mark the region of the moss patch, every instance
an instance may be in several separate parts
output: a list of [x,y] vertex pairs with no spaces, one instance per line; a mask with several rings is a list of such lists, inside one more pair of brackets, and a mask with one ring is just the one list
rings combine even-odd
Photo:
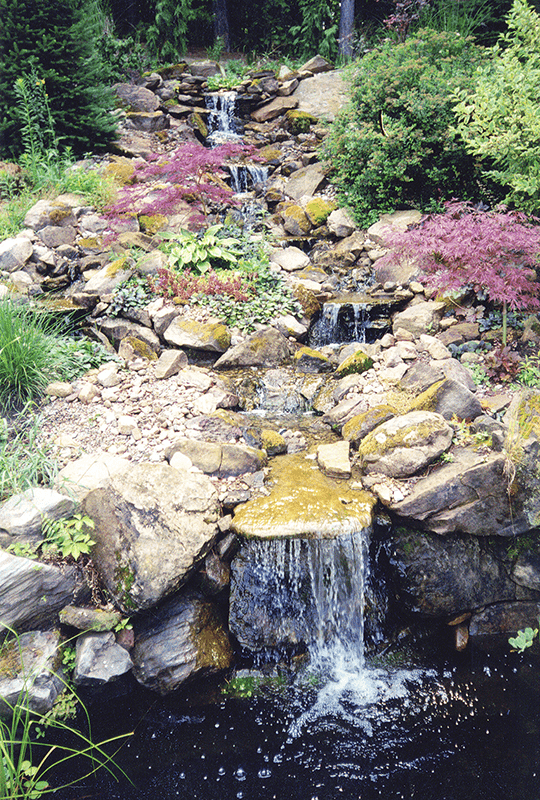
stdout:
[[373,365],[373,360],[359,349],[356,353],[354,353],[343,361],[335,371],[335,378],[341,378],[351,374],[357,374],[369,370]]

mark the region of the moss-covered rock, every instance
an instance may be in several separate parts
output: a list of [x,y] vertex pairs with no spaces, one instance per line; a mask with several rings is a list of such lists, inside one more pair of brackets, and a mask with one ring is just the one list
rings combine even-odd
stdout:
[[332,211],[336,209],[336,204],[319,197],[313,197],[305,206],[305,213],[311,223],[314,227],[318,227],[324,224]]
[[304,210],[298,205],[293,204],[288,206],[283,210],[282,215],[283,225],[286,231],[294,236],[302,236],[309,232],[311,228],[311,224]]
[[278,432],[264,427],[261,431],[261,446],[267,453],[270,458],[287,452],[287,444],[283,436]]
[[141,229],[146,235],[152,236],[159,231],[164,229],[168,222],[167,216],[157,213],[152,215],[139,215],[138,218]]
[[326,355],[316,350],[309,347],[302,347],[295,353],[293,358],[295,366],[298,372],[312,374],[322,372],[327,372],[332,370],[332,364]]
[[313,292],[300,284],[293,285],[292,293],[295,299],[297,299],[301,306],[304,316],[310,319],[321,310],[321,305]]
[[392,418],[396,413],[393,407],[386,405],[379,405],[371,408],[366,411],[355,416],[344,425],[342,429],[342,434],[343,438],[349,441],[356,448],[363,438],[378,426]]
[[335,372],[335,378],[341,378],[354,373],[361,373],[370,369],[373,365],[373,360],[361,350],[358,350],[343,361],[337,368]]
[[318,118],[306,112],[294,109],[290,109],[285,113],[286,124],[290,131],[294,134],[308,133],[312,124],[316,124],[318,122]]

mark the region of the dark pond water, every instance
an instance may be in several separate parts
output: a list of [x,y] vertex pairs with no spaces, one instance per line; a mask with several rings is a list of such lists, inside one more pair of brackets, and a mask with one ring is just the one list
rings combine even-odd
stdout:
[[503,661],[476,652],[437,668],[387,671],[366,669],[357,675],[336,670],[333,679],[317,688],[297,684],[264,689],[252,697],[236,698],[223,695],[217,686],[195,689],[160,699],[139,692],[92,709],[95,738],[131,729],[135,732],[116,758],[136,785],[116,782],[104,775],[54,795],[62,800],[184,798],[196,800],[383,800],[538,800],[540,796],[540,665],[509,654]]

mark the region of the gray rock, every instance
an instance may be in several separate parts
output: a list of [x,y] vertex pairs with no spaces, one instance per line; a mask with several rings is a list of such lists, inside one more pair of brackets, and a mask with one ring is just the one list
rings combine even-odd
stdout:
[[146,112],[144,111],[127,112],[127,120],[132,128],[138,131],[149,133],[165,130],[170,127],[170,117],[161,111]]
[[190,62],[189,69],[192,75],[202,77],[204,78],[220,74],[220,70],[218,65],[215,61],[207,60],[201,60],[203,61]]
[[76,686],[84,686],[97,687],[111,682],[117,679],[122,675],[130,671],[133,665],[130,656],[127,651],[116,642],[114,633],[108,632],[93,632],[85,633],[77,638],[75,668],[74,666],[73,680]]
[[298,99],[292,96],[287,97],[277,97],[270,102],[250,114],[255,122],[264,122],[272,120],[282,115],[288,110],[294,108],[298,105]]
[[426,408],[440,414],[447,419],[451,419],[455,416],[463,420],[473,420],[484,412],[479,399],[462,384],[448,378],[434,384],[412,402],[412,408]]
[[59,610],[72,601],[83,584],[75,567],[68,565],[56,566],[56,565],[40,563],[30,559],[15,556],[0,550],[0,621],[18,630],[28,630],[33,628],[46,627],[57,622]]
[[528,627],[537,628],[540,614],[540,603],[524,601],[520,602],[500,602],[481,610],[472,616],[469,626],[469,634],[475,645],[481,647],[485,646],[491,649],[497,644],[507,650],[509,636],[515,636],[519,630]]
[[55,480],[55,487],[76,500],[82,501],[89,492],[107,482],[113,475],[126,469],[130,464],[129,460],[114,455],[101,454],[97,455],[85,455],[76,460],[69,463],[59,472]]
[[299,72],[310,72],[314,74],[332,71],[334,66],[318,53],[299,68]]
[[26,237],[18,237],[14,238],[8,238],[0,243],[0,270],[10,272],[19,271],[33,254],[33,246],[31,241]]
[[284,271],[291,272],[303,269],[310,265],[310,259],[299,247],[291,246],[280,250],[274,250],[271,256],[271,263],[277,263]]
[[362,468],[365,473],[380,473],[394,477],[405,477],[413,475],[436,459],[451,446],[453,430],[440,414],[430,412],[414,411],[403,415],[394,417],[371,431],[359,444],[358,451]]
[[155,371],[155,377],[159,380],[168,378],[178,373],[184,367],[188,365],[188,358],[184,351],[177,350],[164,350],[161,354],[156,364]]
[[356,229],[356,225],[348,213],[345,209],[336,209],[331,212],[327,220],[327,224],[331,232],[336,236],[341,239],[351,236]]
[[329,444],[322,444],[317,447],[317,459],[319,466],[324,473],[330,477],[343,478],[348,478],[351,474],[351,463],[349,457],[349,448],[350,446],[348,441],[340,441]]
[[258,472],[266,463],[266,457],[263,451],[252,447],[198,441],[190,439],[181,439],[176,441],[167,450],[167,457],[170,461],[176,453],[181,453],[189,458],[192,464],[207,474],[214,474],[219,477],[237,476],[246,473]]
[[432,301],[424,301],[408,307],[403,311],[396,314],[393,319],[393,328],[394,332],[401,328],[416,336],[427,333],[432,333],[438,330],[440,321],[446,308],[444,302]]
[[515,586],[506,574],[503,564],[494,557],[484,543],[473,537],[462,538],[457,536],[443,538],[415,531],[407,532],[397,529],[388,548],[392,575],[396,582],[402,603],[408,611],[426,617],[456,616],[461,613],[477,609],[486,604],[515,599]]
[[140,325],[122,318],[113,318],[107,317],[99,321],[99,329],[109,340],[115,348],[118,348],[123,340],[129,337],[140,341],[147,345],[150,349],[156,353],[160,353],[161,347],[158,337],[152,330],[143,325]]
[[143,464],[132,464],[123,472],[112,476],[105,485],[90,492],[84,502],[85,512],[95,521],[93,558],[112,597],[127,612],[149,608],[182,585],[211,547],[216,535],[219,510],[216,491],[206,476],[179,471],[166,464]]
[[223,353],[229,348],[231,340],[230,332],[222,322],[212,322],[202,323],[195,320],[190,320],[176,316],[162,334],[167,343],[179,348],[185,347],[212,352]]
[[89,294],[100,295],[109,294],[113,292],[119,284],[123,282],[133,274],[133,269],[130,268],[124,269],[113,268],[111,264],[107,264],[93,275],[86,283],[84,287],[85,293]]
[[527,551],[520,553],[512,569],[512,579],[519,585],[535,591],[540,591],[540,554],[533,551]]
[[116,627],[122,618],[122,614],[118,611],[92,607],[87,608],[70,605],[63,608],[60,612],[59,617],[62,624],[84,631],[91,631],[98,632],[109,631]]
[[25,542],[40,536],[43,519],[46,518],[55,520],[70,516],[75,512],[77,505],[73,499],[48,488],[34,487],[10,498],[0,507],[0,542],[4,545],[10,542],[2,534],[6,534],[11,537],[25,537]]
[[241,343],[229,349],[214,365],[215,369],[229,369],[244,366],[278,366],[289,360],[290,356],[289,344],[286,338],[275,329],[270,328],[266,330],[257,332]]
[[298,110],[308,113],[317,118],[332,121],[350,99],[350,90],[347,84],[343,79],[343,73],[340,69],[329,72],[318,74],[308,79],[302,80],[292,96],[298,101]]
[[58,631],[30,631],[3,645],[0,657],[0,717],[9,718],[13,707],[19,705],[39,714],[46,714],[52,707],[54,702],[64,687],[64,683],[55,671],[59,669],[60,661],[58,650],[60,635]]
[[148,617],[136,626],[136,639],[132,654],[134,664],[133,673],[139,683],[161,694],[171,692],[190,678],[200,677],[227,669],[232,665],[232,650],[227,634],[213,605],[198,594],[191,593],[177,597],[160,607],[160,614]]
[[40,229],[39,236],[46,247],[51,248],[56,248],[62,245],[72,245],[75,243],[77,232],[76,228],[72,226],[65,226],[48,225]]
[[410,390],[418,392],[423,392],[435,383],[445,378],[445,374],[439,362],[435,364],[418,361],[410,366],[400,380],[400,387],[405,390]]
[[298,200],[302,197],[307,195],[311,196],[315,193],[325,179],[325,174],[322,166],[319,162],[300,169],[293,173],[285,185],[283,190],[285,194],[294,200]]
[[354,417],[367,411],[369,407],[367,401],[359,394],[345,399],[341,401],[330,410],[325,413],[322,419],[327,424],[334,428],[341,430],[345,424]]
[[77,222],[72,210],[73,206],[70,196],[61,196],[65,199],[59,197],[55,200],[40,200],[28,211],[25,217],[24,222],[25,227],[38,231],[47,226],[59,226],[66,225],[74,227]]
[[119,99],[122,106],[131,111],[154,112],[158,110],[159,106],[159,100],[153,92],[148,89],[141,86],[136,86],[132,84],[118,83],[112,87],[114,92]]

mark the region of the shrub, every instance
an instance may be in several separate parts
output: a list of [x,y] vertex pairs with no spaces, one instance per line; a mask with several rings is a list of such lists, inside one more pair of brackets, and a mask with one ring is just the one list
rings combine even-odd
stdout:
[[468,154],[462,141],[453,130],[452,98],[455,87],[469,87],[474,66],[482,59],[481,50],[459,34],[421,30],[403,43],[387,42],[361,59],[353,72],[353,95],[351,104],[334,123],[325,148],[326,160],[343,202],[352,208],[361,224],[368,225],[382,213],[407,205],[425,208],[456,196],[470,198],[478,195],[477,172],[473,158]]
[[540,262],[540,227],[521,213],[477,210],[468,203],[446,203],[446,213],[429,215],[417,225],[403,233],[389,233],[386,239],[388,246],[396,248],[398,257],[405,255],[414,257],[423,271],[426,279],[432,286],[446,290],[459,289],[468,285],[494,303],[503,306],[503,344],[506,344],[506,307],[517,311],[537,309],[540,305],[538,298],[539,287],[534,269]]
[[540,16],[523,0],[515,0],[508,18],[508,31],[491,51],[491,60],[476,71],[473,87],[459,87],[456,92],[457,103],[454,108],[458,121],[457,129],[470,153],[483,158],[487,176],[510,190],[504,200],[529,213],[536,213],[540,207]]

